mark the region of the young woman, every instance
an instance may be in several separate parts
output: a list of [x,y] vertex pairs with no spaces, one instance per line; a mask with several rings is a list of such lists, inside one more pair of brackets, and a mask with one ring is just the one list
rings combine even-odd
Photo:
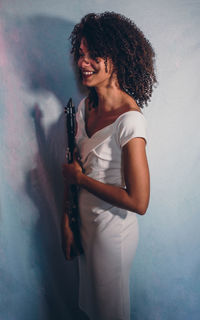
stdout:
[[[77,117],[78,130],[76,140],[81,162],[75,160],[73,164],[64,164],[63,173],[68,183],[80,186],[79,204],[81,221],[80,230],[84,254],[79,257],[79,273],[80,277],[79,300],[80,308],[86,312],[90,319],[97,320],[130,320],[130,306],[129,281],[131,266],[138,242],[138,233],[137,214],[144,215],[148,206],[150,190],[149,171],[145,149],[146,141],[146,124],[141,109],[150,99],[156,79],[154,71],[154,52],[149,42],[133,22],[121,15],[113,12],[106,12],[101,14],[88,14],[75,26],[71,36],[72,52],[79,71],[82,84],[88,88],[88,96],[82,100],[78,108]],[[66,254],[69,259],[70,246],[73,246],[73,237],[68,224],[68,219],[66,214],[64,227],[66,231]]]

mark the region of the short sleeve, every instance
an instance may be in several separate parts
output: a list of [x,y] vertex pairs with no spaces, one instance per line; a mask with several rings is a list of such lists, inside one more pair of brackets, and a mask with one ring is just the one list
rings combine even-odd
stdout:
[[147,142],[146,129],[146,121],[142,113],[141,113],[137,111],[129,111],[119,117],[119,120],[117,124],[117,140],[121,148],[128,142],[133,138],[140,137],[145,139],[145,142]]

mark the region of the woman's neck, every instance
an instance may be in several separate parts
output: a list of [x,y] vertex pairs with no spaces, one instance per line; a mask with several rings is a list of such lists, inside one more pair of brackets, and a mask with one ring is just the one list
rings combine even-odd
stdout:
[[138,108],[137,105],[134,100],[118,87],[114,86],[110,86],[108,87],[101,87],[95,88],[96,92],[98,96],[98,102],[97,115],[99,116],[107,114],[117,110],[118,109],[128,106],[133,106],[137,108]]
[[111,86],[107,87],[99,87],[94,89],[96,90],[98,97],[98,107],[97,112],[99,116],[103,114],[108,113],[113,111],[121,106],[124,100],[124,92],[119,88],[115,86]]

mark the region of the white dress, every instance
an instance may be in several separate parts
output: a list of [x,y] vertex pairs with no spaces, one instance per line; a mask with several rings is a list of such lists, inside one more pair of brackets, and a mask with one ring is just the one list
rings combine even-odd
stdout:
[[[88,315],[91,320],[130,320],[130,295],[129,291],[130,271],[138,241],[138,226],[136,213],[125,210],[114,206],[102,200],[84,189],[81,189],[79,199],[80,216],[81,224],[80,229],[84,254],[78,257],[79,269],[79,306]],[[89,138],[85,129],[85,99],[83,99],[79,105],[76,118],[78,125],[78,129],[76,137],[76,141],[80,154],[85,174],[95,179],[104,183],[125,187],[122,171],[121,156],[122,147],[131,139],[135,137],[143,137],[146,141],[146,123],[143,114],[137,111],[129,111],[124,113],[117,118],[115,122],[98,131]]]

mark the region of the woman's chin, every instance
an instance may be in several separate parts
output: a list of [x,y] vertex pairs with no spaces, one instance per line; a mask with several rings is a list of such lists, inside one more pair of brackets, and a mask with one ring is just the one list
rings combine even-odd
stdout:
[[88,81],[88,79],[83,79],[82,81],[82,85],[89,87],[93,87],[95,85],[91,82],[93,81]]

